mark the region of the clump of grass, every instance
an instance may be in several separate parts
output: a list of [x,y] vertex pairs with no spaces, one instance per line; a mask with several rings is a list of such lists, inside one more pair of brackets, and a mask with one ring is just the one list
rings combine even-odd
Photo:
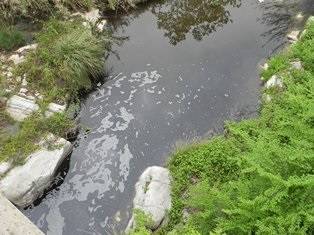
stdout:
[[44,0],[17,0],[15,1],[1,1],[0,4],[0,9],[1,13],[0,16],[0,22],[9,22],[13,23],[16,19],[23,18],[27,18],[33,20],[38,20],[46,17],[52,13],[55,9],[53,4],[51,3],[54,1]]
[[274,74],[275,74],[280,71],[284,70],[289,67],[289,60],[287,60],[287,55],[281,54],[275,56],[268,61],[269,68],[266,70],[262,71],[261,75],[264,80],[265,81],[266,81]]
[[31,87],[39,91],[49,100],[67,100],[76,96],[80,90],[91,88],[93,79],[100,75],[104,68],[104,54],[107,43],[103,38],[97,37],[87,28],[82,25],[80,21],[68,22],[64,22],[53,19],[44,24],[43,29],[37,36],[38,46],[37,50],[29,54],[25,62],[18,69],[18,74],[26,74]]
[[25,38],[23,34],[24,33],[22,33],[11,26],[1,26],[0,29],[0,50],[10,51],[19,47],[25,45]]
[[38,147],[37,143],[46,135],[50,133],[57,135],[57,136],[66,137],[67,130],[73,128],[74,124],[65,114],[59,113],[55,114],[49,118],[42,117],[40,114],[36,113],[31,116],[21,123],[20,124],[20,128],[17,134],[9,137],[2,142],[0,148],[0,162],[2,161],[13,160],[17,164],[22,164],[27,156],[36,150]]
[[[313,213],[314,199],[313,194],[314,182],[313,173],[314,151],[314,71],[313,67],[314,49],[314,22],[307,25],[307,32],[303,38],[291,48],[289,52],[278,56],[271,60],[269,70],[262,72],[266,79],[275,74],[279,75],[285,84],[285,90],[277,92],[271,101],[263,105],[259,118],[233,123],[227,123],[225,135],[199,144],[195,144],[173,154],[169,166],[173,180],[172,185],[172,208],[170,212],[170,223],[164,232],[173,231],[169,234],[235,234],[314,234]],[[290,68],[289,62],[297,59],[301,60],[304,69],[296,70]],[[190,216],[187,222],[182,219],[182,208],[188,209]]]
[[33,21],[39,21],[45,19],[47,19],[53,15],[59,15],[68,11],[83,11],[90,10],[94,5],[92,0],[52,0],[54,1],[48,0],[16,0],[14,1],[11,0],[7,1],[0,1],[0,22],[10,22],[12,23],[22,18],[27,19]]
[[87,0],[13,0],[9,0],[7,1],[0,1],[0,23],[9,22],[13,23],[20,19],[26,19],[32,21],[39,21],[47,19],[54,15],[59,15],[63,16],[72,11],[87,11],[94,7],[100,8],[111,9],[123,8],[131,3],[127,0]]

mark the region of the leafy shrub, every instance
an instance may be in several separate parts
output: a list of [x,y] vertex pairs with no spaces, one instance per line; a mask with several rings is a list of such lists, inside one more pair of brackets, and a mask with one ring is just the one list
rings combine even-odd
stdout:
[[11,27],[4,26],[0,27],[0,50],[10,51],[24,45],[25,43],[25,38],[23,34],[19,31],[12,27]]
[[[224,137],[219,137],[207,142],[189,147],[174,154],[169,164],[170,171],[173,177],[172,194],[173,207],[170,213],[171,219],[169,226],[166,230],[181,231],[191,227],[201,234],[314,234],[314,179],[313,175],[314,157],[314,72],[313,68],[314,42],[314,22],[308,26],[308,30],[305,36],[285,54],[277,56],[269,62],[270,68],[264,74],[267,79],[276,73],[284,80],[285,90],[276,94],[270,102],[263,105],[259,118],[226,125],[226,133]],[[296,70],[289,68],[289,61],[300,59],[304,69]],[[186,225],[182,219],[182,210],[185,206],[191,214]]]
[[[192,225],[188,224],[187,225],[179,226],[167,234],[170,235],[200,235],[200,234]],[[213,235],[215,234],[210,234]]]
[[46,98],[52,100],[58,99],[65,100],[77,95],[80,89],[89,89],[92,83],[92,79],[96,77],[103,71],[104,61],[104,54],[107,41],[97,37],[87,28],[82,26],[81,22],[63,22],[53,19],[45,23],[42,31],[37,36],[38,46],[37,50],[29,54],[24,63],[18,69],[18,74],[26,74],[31,86],[43,93]]

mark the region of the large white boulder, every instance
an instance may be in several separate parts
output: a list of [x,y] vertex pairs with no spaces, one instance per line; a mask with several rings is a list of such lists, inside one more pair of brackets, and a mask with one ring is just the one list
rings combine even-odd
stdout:
[[31,114],[39,109],[39,107],[35,102],[34,100],[31,100],[20,96],[14,95],[7,101],[7,105],[6,110],[11,117],[15,120],[18,121],[22,121],[27,117],[31,115]]
[[[170,184],[170,175],[169,171],[165,168],[160,167],[156,166],[153,166],[146,169],[140,177],[135,187],[136,193],[133,203],[134,209],[138,209],[142,211],[146,214],[151,217],[153,223],[149,229],[156,230],[161,224],[165,218],[167,212],[171,207]],[[129,223],[127,231],[137,225],[134,224],[134,214]]]
[[53,143],[55,148],[50,149],[48,144],[29,156],[24,164],[13,168],[0,180],[0,190],[6,198],[16,205],[22,207],[24,207],[30,204],[42,195],[43,191],[50,186],[58,168],[66,157],[68,156],[72,149],[72,144],[65,139],[56,137],[50,134],[49,143]]

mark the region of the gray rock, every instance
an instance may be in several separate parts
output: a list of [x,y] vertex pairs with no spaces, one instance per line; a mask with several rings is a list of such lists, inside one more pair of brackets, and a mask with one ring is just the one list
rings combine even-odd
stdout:
[[4,197],[0,193],[0,219],[1,217],[0,224],[0,234],[5,235],[44,235],[44,233],[39,230],[30,220]]
[[25,58],[24,56],[20,56],[19,54],[14,54],[12,55],[7,59],[11,61],[16,65],[17,65],[23,62],[24,62]]
[[101,32],[103,32],[104,28],[107,23],[107,21],[105,20],[100,21],[99,24],[98,22],[96,26],[98,31]]
[[[134,209],[140,209],[152,218],[153,223],[150,229],[154,230],[158,228],[161,224],[165,218],[167,212],[171,207],[170,184],[170,175],[168,170],[164,168],[156,166],[154,166],[146,169],[140,177],[135,187],[136,193],[133,203]],[[127,231],[135,226],[134,223],[134,214],[131,219],[127,228]]]
[[287,37],[290,42],[296,42],[298,39],[299,33],[300,35],[300,31],[296,30],[292,31],[287,35]]
[[1,163],[0,164],[0,177],[4,176],[11,168],[11,164],[8,162],[3,162]]
[[53,142],[57,149],[50,150],[45,146],[28,157],[25,164],[20,166],[15,167],[9,171],[6,175],[0,182],[0,190],[6,198],[16,205],[21,207],[25,207],[41,196],[45,189],[46,189],[50,186],[58,168],[63,161],[69,154],[72,149],[72,144],[64,139],[51,136],[48,138],[54,138]]
[[24,78],[23,77],[22,84],[21,85],[25,87],[29,84],[28,83],[26,79]]
[[279,88],[283,88],[283,83],[281,79],[280,78],[279,79],[277,75],[273,75],[266,83],[265,85],[265,89],[266,87],[267,89],[276,87]]
[[302,65],[300,61],[293,61],[295,62],[291,62],[292,69],[293,68],[298,70],[302,69]]
[[27,93],[28,91],[28,89],[26,88],[21,88],[19,92],[20,93]]
[[36,43],[28,45],[27,45],[18,49],[18,50],[15,51],[18,53],[23,53],[30,50],[35,50],[37,48],[38,44]]
[[14,95],[7,101],[7,105],[6,110],[13,119],[17,121],[22,121],[27,117],[31,115],[31,114],[39,109],[39,107],[35,102],[34,100],[30,100],[16,95]]
[[48,105],[48,109],[45,113],[45,116],[48,117],[52,116],[55,113],[61,113],[65,111],[66,107],[65,105],[61,105],[53,103],[51,103]]

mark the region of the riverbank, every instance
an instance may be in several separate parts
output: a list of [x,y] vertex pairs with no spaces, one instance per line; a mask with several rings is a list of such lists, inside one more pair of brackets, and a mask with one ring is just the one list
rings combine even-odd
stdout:
[[230,122],[226,123],[224,135],[187,146],[173,154],[168,165],[172,176],[172,208],[169,214],[170,222],[163,232],[174,234],[207,234],[211,232],[222,234],[257,233],[266,233],[285,234],[296,233],[309,234],[313,233],[313,223],[311,215],[314,201],[313,194],[313,148],[314,138],[313,134],[314,88],[314,18],[310,18],[299,41],[270,60],[262,73],[263,80],[265,84],[263,100],[259,118],[242,121],[238,123]]
[[[42,5],[28,1],[23,4],[17,4],[6,2],[0,4],[0,8],[3,12],[0,18],[0,53],[1,57],[0,80],[0,176],[0,191],[12,202],[21,207],[27,206],[40,196],[49,186],[59,167],[71,152],[72,144],[68,141],[73,141],[77,132],[77,125],[74,119],[79,105],[80,95],[91,90],[99,81],[104,72],[105,58],[106,54],[110,49],[111,37],[109,31],[105,30],[106,21],[102,19],[100,9],[92,9],[99,6],[93,1],[54,2],[48,1],[41,1]],[[26,37],[24,32],[17,30],[20,22],[35,28],[30,44],[26,45]],[[102,9],[109,10],[125,8],[128,4],[111,1],[101,4]]]

